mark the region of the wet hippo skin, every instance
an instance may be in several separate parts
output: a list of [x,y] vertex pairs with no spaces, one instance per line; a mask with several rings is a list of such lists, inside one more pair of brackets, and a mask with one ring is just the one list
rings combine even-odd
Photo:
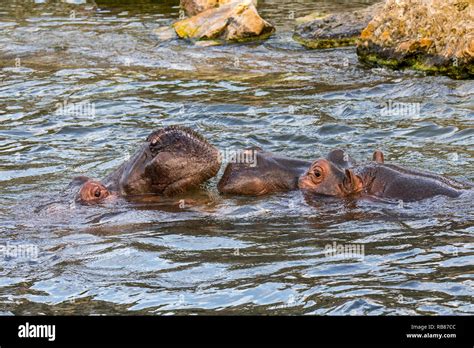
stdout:
[[166,196],[172,196],[197,187],[217,174],[220,167],[220,160],[219,151],[198,133],[188,128],[179,126],[170,126],[155,131],[148,136],[146,140],[129,160],[124,163],[100,182],[84,177],[78,177],[73,182],[82,185],[76,198],[80,203],[89,204],[95,204],[121,196],[145,196],[151,194]]
[[[297,189],[299,177],[305,173],[305,172],[312,162],[280,156],[264,151],[261,148],[256,147],[245,150],[247,151],[253,151],[255,160],[253,163],[229,163],[226,168],[223,175],[218,184],[218,189],[221,194],[231,194],[236,195],[259,196],[279,192],[285,192]],[[332,151],[328,154],[327,158],[342,168],[347,168],[355,164],[352,158],[346,154],[343,150],[337,149]]]
[[307,194],[342,197],[363,195],[396,200],[411,201],[416,201],[440,195],[451,197],[458,197],[466,189],[473,188],[468,184],[462,184],[436,174],[384,163],[382,152],[375,152],[374,161],[354,166],[350,168],[341,168],[336,164],[326,159],[321,159],[314,162],[307,171],[299,180],[298,187]]

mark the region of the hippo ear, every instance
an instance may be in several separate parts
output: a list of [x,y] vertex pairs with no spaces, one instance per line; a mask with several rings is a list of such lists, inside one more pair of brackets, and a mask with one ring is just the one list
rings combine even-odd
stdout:
[[358,192],[362,190],[362,180],[350,169],[346,169],[345,171],[344,186],[347,190],[350,193],[354,193]]
[[376,150],[373,154],[373,161],[374,161],[378,163],[384,163],[384,155],[382,151],[378,150]]
[[74,187],[81,186],[86,182],[90,180],[90,178],[86,176],[80,176],[73,178],[71,182],[68,186],[68,188],[72,188]]

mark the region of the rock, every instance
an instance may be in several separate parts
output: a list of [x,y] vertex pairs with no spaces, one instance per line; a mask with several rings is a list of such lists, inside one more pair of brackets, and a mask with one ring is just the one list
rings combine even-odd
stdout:
[[362,32],[357,47],[357,52],[361,61],[376,65],[382,65],[394,68],[402,68],[409,67],[431,73],[440,73],[448,75],[454,78],[472,78],[474,74],[474,0],[432,0],[428,2],[423,0],[387,0],[383,9],[373,19]]
[[329,15],[325,12],[314,12],[305,16],[296,18],[295,20],[296,24],[302,24],[310,22],[316,20],[321,19]]
[[157,36],[158,40],[163,41],[167,41],[178,38],[177,37],[176,33],[172,28],[168,26],[163,26],[165,27],[158,27],[157,29],[153,30],[153,33]]
[[[185,11],[186,15],[190,17],[198,14],[204,11],[209,9],[219,7],[234,0],[180,0],[180,7]],[[252,0],[253,5],[257,7],[257,0]]]
[[362,31],[367,25],[373,17],[376,12],[382,8],[383,3],[378,3],[363,9],[354,11],[347,11],[331,14],[325,14],[317,12],[301,18],[297,19],[297,23],[301,23],[295,28],[294,39],[303,45],[308,48],[329,48],[343,46],[355,45],[358,37]]
[[180,0],[180,7],[185,11],[186,15],[191,17],[209,9],[218,7],[222,5],[230,2],[232,0]]
[[245,41],[260,38],[265,38],[271,35],[274,31],[274,27],[269,23],[260,17],[252,0],[235,0],[216,8],[211,8],[192,17],[174,23],[173,27],[180,38],[200,40],[215,40],[238,41]]

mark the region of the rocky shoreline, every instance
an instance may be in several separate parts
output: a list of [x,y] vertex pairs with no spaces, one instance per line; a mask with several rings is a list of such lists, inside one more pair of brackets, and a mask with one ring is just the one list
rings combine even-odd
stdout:
[[[345,11],[338,13],[312,13],[296,21],[301,23],[296,26],[293,39],[308,49],[322,49],[356,45],[359,61],[370,66],[383,66],[394,69],[412,68],[430,74],[443,74],[456,79],[466,79],[474,77],[474,3],[470,0],[386,0],[355,11]],[[181,8],[189,16],[174,23],[171,28],[179,38],[201,41],[201,45],[221,44],[228,42],[242,42],[266,39],[275,32],[274,26],[262,18],[257,12],[257,0],[181,0]]]

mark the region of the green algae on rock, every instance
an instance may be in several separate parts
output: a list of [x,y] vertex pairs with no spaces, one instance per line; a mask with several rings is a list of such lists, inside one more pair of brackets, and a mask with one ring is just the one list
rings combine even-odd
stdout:
[[318,12],[296,20],[302,24],[297,25],[293,38],[298,42],[307,48],[316,49],[329,48],[355,45],[358,37],[362,31],[367,25],[373,17],[375,13],[382,7],[382,3],[377,3],[361,10],[351,11],[345,11],[340,13],[324,14]]
[[225,4],[219,7],[206,10],[192,17],[174,23],[173,27],[179,37],[184,39],[205,40],[237,41],[238,42],[259,39],[263,39],[269,37],[275,30],[272,25],[260,17],[255,7],[255,2],[251,0],[236,0]]
[[431,74],[443,74],[458,79],[474,77],[474,2],[470,0],[433,0],[429,2],[418,0],[387,0],[383,9],[373,19],[362,32],[357,47],[357,52],[360,60],[371,65],[380,65],[398,69],[409,67],[418,70]]

